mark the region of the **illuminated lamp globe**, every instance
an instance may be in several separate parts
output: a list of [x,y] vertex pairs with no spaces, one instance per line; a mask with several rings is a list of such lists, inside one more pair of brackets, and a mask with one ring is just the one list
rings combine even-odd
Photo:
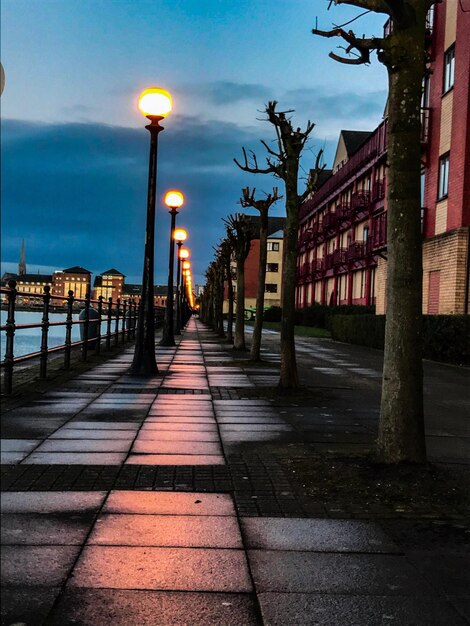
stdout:
[[177,209],[182,206],[184,202],[184,198],[183,194],[179,191],[175,190],[171,190],[166,193],[164,199],[164,203],[171,209]]
[[187,231],[183,229],[176,229],[173,236],[174,240],[178,242],[184,242],[187,238]]
[[189,270],[191,266],[191,263],[188,261],[184,261],[183,264],[183,269],[185,270]]
[[185,259],[189,258],[190,254],[189,250],[186,248],[181,248],[179,255],[181,259]]
[[140,94],[138,102],[138,107],[144,116],[151,118],[164,118],[172,111],[172,98],[168,91],[158,87],[154,87],[145,90]]

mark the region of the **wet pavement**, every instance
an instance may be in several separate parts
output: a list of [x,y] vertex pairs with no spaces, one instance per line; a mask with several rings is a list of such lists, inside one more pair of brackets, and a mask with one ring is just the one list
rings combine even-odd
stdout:
[[[279,399],[272,391],[278,378],[275,336],[266,342],[262,366],[237,367],[229,347],[196,320],[192,320],[176,348],[157,348],[159,375],[148,381],[126,375],[132,359],[132,348],[55,389],[29,398],[23,406],[15,406],[2,417],[2,624],[53,625],[261,625],[374,626],[378,625],[459,626],[470,621],[470,547],[463,517],[454,516],[444,528],[441,511],[431,520],[415,512],[403,519],[355,517],[301,497],[271,447],[281,445],[284,457],[308,444],[317,447],[368,446],[376,430],[377,415],[374,401],[380,381],[380,354],[327,342],[298,342],[302,377],[315,376],[316,395]],[[431,453],[443,463],[468,464],[468,426],[457,409],[445,421],[435,408],[429,413]],[[449,384],[458,385],[457,368]],[[436,542],[436,528],[445,529]]]

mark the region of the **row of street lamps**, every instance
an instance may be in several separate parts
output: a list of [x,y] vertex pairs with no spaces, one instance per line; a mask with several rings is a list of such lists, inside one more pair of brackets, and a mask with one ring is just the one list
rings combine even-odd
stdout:
[[[156,375],[158,371],[155,354],[154,287],[155,209],[156,205],[156,194],[158,139],[159,134],[164,128],[159,124],[172,110],[172,96],[163,88],[151,88],[143,91],[139,98],[138,106],[143,115],[151,121],[145,128],[150,131],[150,149],[148,183],[146,229],[141,302],[136,333],[136,344],[131,370],[131,375],[150,377]],[[164,201],[169,210],[171,218],[168,287],[165,316],[161,346],[175,346],[174,334],[181,334],[182,320],[182,300],[186,292],[191,307],[193,305],[192,292],[191,265],[189,261],[189,250],[182,247],[187,238],[187,232],[183,229],[176,229],[176,216],[184,201],[184,195],[179,191],[173,190],[166,193]],[[177,260],[176,321],[173,314],[174,294],[174,261],[175,241],[178,249]]]

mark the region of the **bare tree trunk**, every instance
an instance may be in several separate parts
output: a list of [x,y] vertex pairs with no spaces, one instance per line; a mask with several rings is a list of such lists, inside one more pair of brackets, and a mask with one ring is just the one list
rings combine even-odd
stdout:
[[235,326],[234,349],[241,350],[246,350],[244,325],[245,323],[245,283],[244,260],[237,259],[237,280],[236,303],[236,315]]
[[251,351],[251,360],[260,361],[260,356],[262,333],[264,309],[265,288],[266,278],[267,254],[268,218],[268,209],[260,210],[259,253],[259,264],[255,322],[253,332]]
[[224,281],[224,270],[222,262],[219,261],[219,265],[218,270],[216,275],[217,285],[217,330],[220,337],[224,338],[225,336],[223,320]]
[[297,191],[298,167],[298,159],[292,161],[287,171],[286,184],[286,224],[284,232],[284,247],[282,293],[282,310],[280,343],[281,351],[281,364],[279,386],[283,388],[298,388],[299,382],[295,351],[295,338],[294,334],[295,322],[295,297],[297,242],[300,203]]
[[422,255],[420,189],[421,83],[424,70],[424,14],[416,28],[393,33],[403,52],[403,60],[398,72],[389,64],[389,92],[388,169],[387,299],[384,364],[379,433],[376,448],[377,459],[388,464],[403,461],[424,462],[426,458],[423,412],[422,363]]
[[234,305],[234,293],[232,277],[231,270],[231,263],[229,258],[226,266],[227,282],[228,305],[227,324],[227,343],[233,343],[233,327]]

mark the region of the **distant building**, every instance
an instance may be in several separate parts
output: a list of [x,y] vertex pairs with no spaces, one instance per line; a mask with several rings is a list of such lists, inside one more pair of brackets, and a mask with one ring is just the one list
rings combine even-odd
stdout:
[[33,296],[44,295],[44,287],[48,286],[52,286],[52,275],[48,274],[28,274],[25,259],[25,244],[23,239],[17,274],[8,272],[4,273],[1,280],[2,286],[8,286],[8,282],[12,280],[16,281],[16,290],[26,295],[19,295],[17,299],[17,303],[30,304],[36,300]]
[[125,275],[113,268],[112,268],[95,277],[93,292],[93,299],[98,299],[101,295],[104,300],[109,300],[110,297],[114,301],[123,296],[123,291]]
[[[125,284],[124,282],[122,290],[122,298],[124,300],[133,298],[138,301],[140,301],[142,290],[142,285],[138,284]],[[166,285],[154,285],[154,306],[158,306],[165,307],[166,305],[168,289]],[[176,286],[173,291],[176,293]]]
[[85,298],[87,294],[91,292],[91,272],[80,266],[74,266],[60,271],[54,272],[52,276],[52,295],[65,298],[68,297],[68,293],[70,290],[74,292],[74,298]]

